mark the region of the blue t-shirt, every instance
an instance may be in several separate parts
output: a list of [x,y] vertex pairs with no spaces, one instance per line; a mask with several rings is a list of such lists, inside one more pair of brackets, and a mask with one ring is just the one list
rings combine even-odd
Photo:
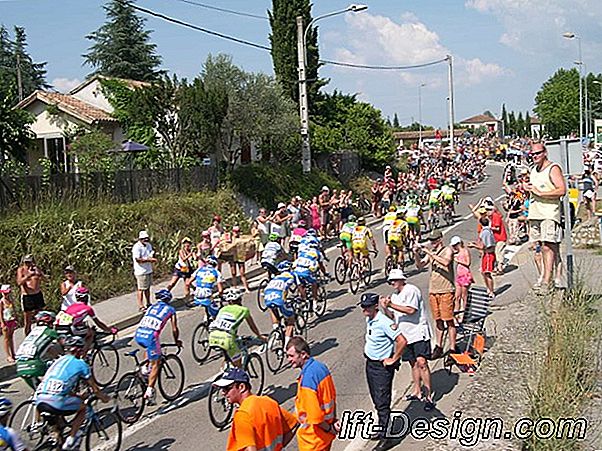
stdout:
[[196,287],[195,298],[198,299],[205,299],[210,298],[217,283],[222,281],[222,277],[219,271],[214,267],[207,265],[196,271],[195,276],[195,281],[194,283]]
[[296,283],[296,279],[294,275],[290,272],[286,271],[273,278],[268,284],[264,291],[264,297],[266,304],[274,302],[282,301],[286,299],[286,295],[289,289]]
[[372,360],[382,360],[391,357],[393,353],[397,336],[401,335],[401,330],[395,327],[395,322],[382,313],[378,311],[376,315],[372,320],[366,317],[367,329],[365,338],[366,340],[364,352],[367,357]]
[[316,250],[312,249],[305,249],[300,251],[298,257],[294,263],[295,272],[301,274],[314,273],[318,270],[319,266],[319,254]]
[[175,308],[165,302],[159,301],[149,308],[141,320],[136,331],[136,339],[144,340],[154,336],[159,336],[167,322],[176,312]]
[[47,395],[61,397],[70,396],[75,389],[80,379],[89,379],[91,376],[91,369],[87,363],[73,355],[68,354],[61,357],[51,365],[36,391],[36,395]]

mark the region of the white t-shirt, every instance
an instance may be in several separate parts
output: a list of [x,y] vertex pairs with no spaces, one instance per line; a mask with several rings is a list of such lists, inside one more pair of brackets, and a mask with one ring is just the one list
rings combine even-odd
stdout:
[[415,308],[416,312],[410,315],[393,310],[398,328],[409,344],[426,340],[430,340],[431,334],[425,305],[419,288],[410,284],[406,284],[400,293],[394,293],[391,297],[391,303],[400,306],[405,306]]
[[[82,286],[82,282],[80,281],[76,281],[67,294],[63,295],[63,299],[62,303],[61,308],[62,311],[66,310],[69,306],[75,303],[75,292],[78,288]],[[67,280],[62,283],[66,286]]]
[[152,258],[154,254],[152,247],[149,243],[144,244],[140,241],[137,241],[134,245],[132,249],[133,264],[134,270],[134,275],[141,275],[150,274],[153,272],[152,263],[148,262],[142,263],[138,263],[136,259],[141,258],[143,259]]

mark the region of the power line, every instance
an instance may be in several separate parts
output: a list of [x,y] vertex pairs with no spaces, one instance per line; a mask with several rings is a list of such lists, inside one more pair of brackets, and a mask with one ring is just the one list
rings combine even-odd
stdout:
[[250,13],[243,12],[222,8],[190,0],[175,0],[184,3],[208,9],[227,13],[240,16],[253,18],[265,20],[269,20],[267,16],[262,16]]
[[426,63],[413,65],[403,66],[392,66],[370,65],[357,64],[351,63],[341,62],[326,60],[318,60],[324,64],[328,64],[338,66],[346,67],[363,69],[382,70],[406,70],[426,67],[436,65],[448,61],[448,57],[442,59]]

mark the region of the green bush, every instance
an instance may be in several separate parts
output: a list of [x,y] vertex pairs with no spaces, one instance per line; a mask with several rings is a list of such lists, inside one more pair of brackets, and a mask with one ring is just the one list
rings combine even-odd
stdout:
[[342,187],[341,183],[324,172],[315,169],[309,174],[303,174],[301,165],[272,165],[262,163],[239,166],[231,173],[231,180],[236,190],[257,202],[261,206],[269,209],[276,206],[278,202],[288,202],[292,196],[298,195],[305,199],[309,199],[319,194],[321,187],[325,185],[332,189],[338,189]]
[[93,300],[97,301],[135,290],[135,284],[132,271],[131,249],[140,230],[147,229],[160,262],[154,266],[155,278],[169,275],[175,262],[181,238],[188,236],[195,241],[200,240],[201,231],[209,226],[214,213],[222,215],[224,225],[244,224],[245,219],[233,192],[226,190],[220,191],[161,196],[130,204],[112,204],[82,205],[72,209],[59,205],[46,206],[35,211],[16,214],[0,220],[0,282],[14,284],[16,271],[21,257],[29,253],[33,254],[40,268],[49,276],[49,280],[43,287],[47,303],[54,308],[60,306],[59,286],[63,276],[62,270],[68,263],[75,266],[81,278],[91,289]]

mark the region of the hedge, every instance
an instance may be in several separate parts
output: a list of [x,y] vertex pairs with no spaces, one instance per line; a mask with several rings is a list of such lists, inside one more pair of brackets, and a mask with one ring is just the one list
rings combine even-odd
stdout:
[[204,192],[161,196],[130,204],[101,204],[71,208],[59,205],[48,206],[35,211],[16,214],[0,220],[0,282],[15,285],[15,275],[21,257],[26,254],[33,254],[39,266],[49,277],[43,288],[47,304],[56,309],[61,301],[59,286],[63,276],[63,268],[68,264],[74,265],[78,271],[81,279],[91,288],[93,302],[135,290],[135,283],[132,273],[131,249],[140,230],[147,229],[160,262],[154,266],[155,278],[166,276],[171,272],[177,256],[181,238],[188,236],[195,241],[200,240],[201,232],[211,224],[212,216],[216,213],[222,215],[224,225],[242,224],[246,221],[232,190],[221,190],[217,192]]

